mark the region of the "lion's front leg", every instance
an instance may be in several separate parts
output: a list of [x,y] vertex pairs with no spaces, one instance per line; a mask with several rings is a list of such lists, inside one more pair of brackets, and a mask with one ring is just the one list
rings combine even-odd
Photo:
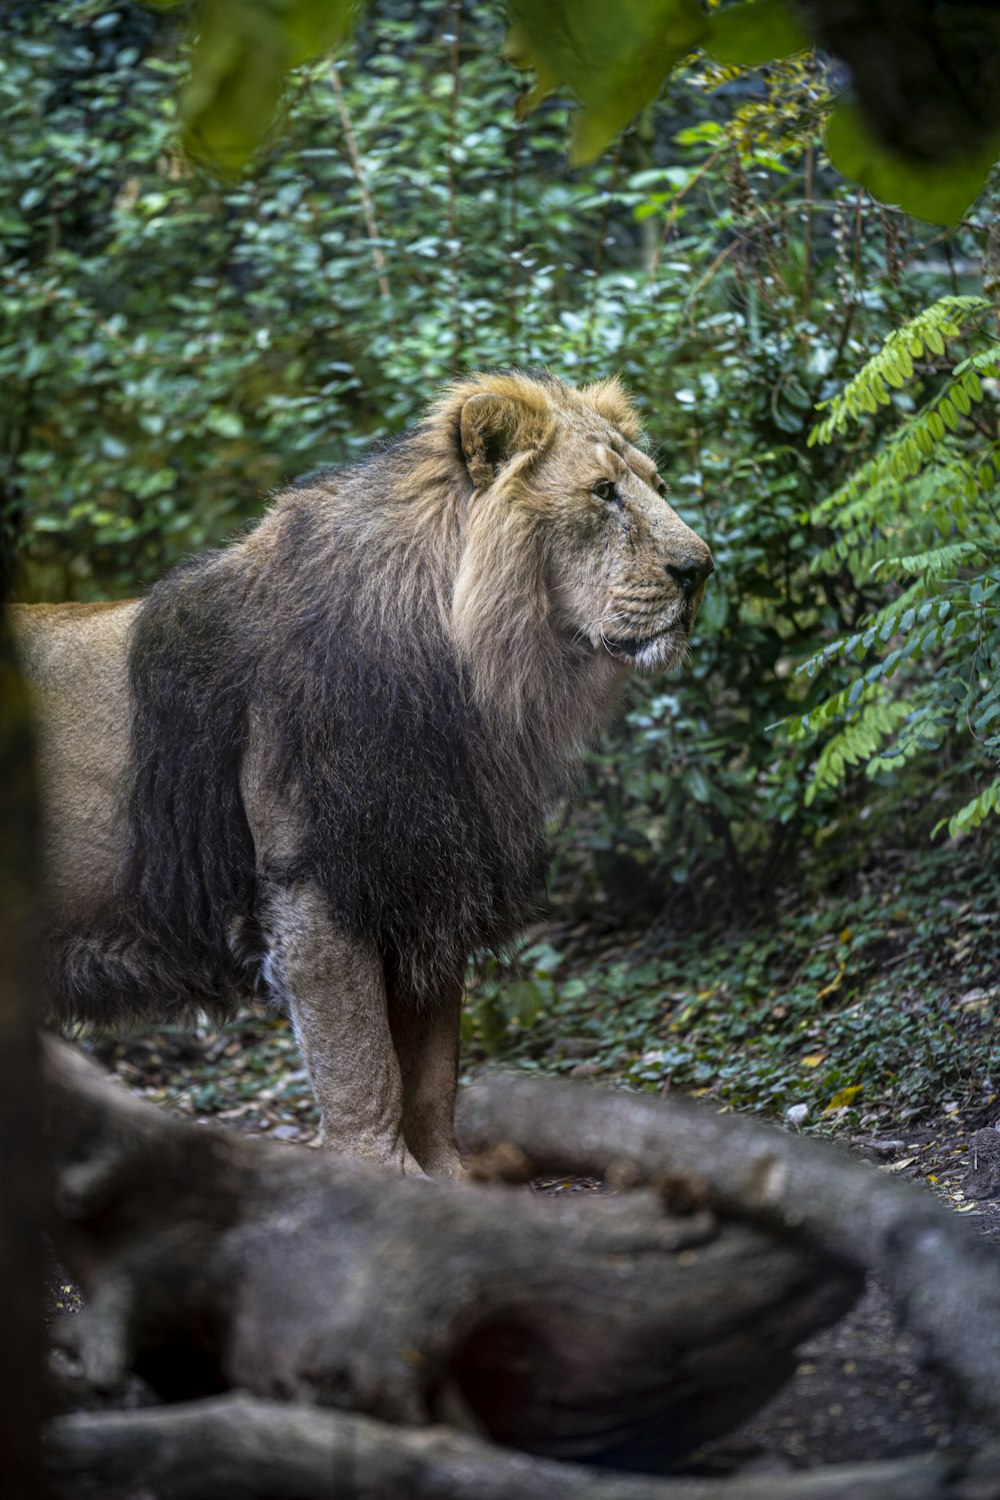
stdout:
[[392,1037],[400,1063],[403,1088],[403,1127],[407,1146],[429,1175],[460,1179],[465,1173],[454,1134],[454,1107],[458,1073],[462,987],[458,981],[433,1004],[419,1008],[399,985],[390,987],[389,1012]]
[[287,1007],[321,1112],[324,1147],[418,1176],[422,1169],[407,1148],[403,1128],[403,1090],[399,1064],[390,1033],[383,966],[375,950],[366,943],[346,938],[334,924],[322,893],[310,883],[269,889],[262,904],[262,926],[267,944],[263,973],[275,996]]

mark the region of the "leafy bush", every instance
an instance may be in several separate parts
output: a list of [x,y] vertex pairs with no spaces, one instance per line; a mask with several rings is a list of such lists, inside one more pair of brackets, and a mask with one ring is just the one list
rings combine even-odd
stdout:
[[[994,308],[982,296],[948,297],[938,300],[894,332],[838,395],[824,404],[828,413],[811,434],[814,441],[828,444],[886,409],[896,420],[843,484],[814,510],[813,520],[835,534],[813,565],[816,573],[845,568],[861,587],[876,579],[884,602],[807,662],[807,672],[821,674],[829,663],[852,664],[852,680],[794,721],[794,735],[826,731],[807,796],[842,783],[854,768],[863,767],[868,778],[887,783],[913,758],[934,756],[933,780],[944,781],[943,795],[951,806],[970,771],[982,784],[947,820],[950,834],[967,831],[1000,810],[1000,593],[1000,512],[997,507],[1000,446],[995,415],[1000,371],[1000,343],[989,330]],[[962,343],[971,352],[955,358]]]
[[[0,375],[9,394],[1,419],[4,509],[22,512],[26,590],[59,598],[128,592],[189,551],[220,539],[257,510],[265,490],[317,463],[359,458],[373,442],[413,422],[436,385],[460,369],[505,361],[559,363],[562,322],[588,295],[580,280],[600,220],[602,168],[585,183],[556,170],[566,111],[550,108],[527,128],[513,120],[511,71],[500,61],[501,13],[487,14],[465,43],[454,75],[439,6],[424,0],[402,21],[394,6],[361,36],[362,67],[313,66],[294,76],[284,129],[256,179],[222,187],[183,159],[177,143],[178,89],[185,67],[166,22],[130,6],[69,1],[15,11],[0,58],[0,84],[8,127],[3,140]],[[366,197],[380,238],[368,237]],[[352,156],[343,122],[344,110],[357,148]]]

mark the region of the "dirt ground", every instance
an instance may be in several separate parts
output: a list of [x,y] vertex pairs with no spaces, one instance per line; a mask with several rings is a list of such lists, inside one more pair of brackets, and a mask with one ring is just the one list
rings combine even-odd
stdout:
[[975,1447],[987,1441],[990,1432],[952,1400],[942,1383],[918,1366],[911,1342],[896,1329],[887,1297],[878,1286],[871,1286],[847,1318],[801,1347],[799,1365],[786,1388],[754,1417],[695,1457],[694,1466],[703,1473],[783,1471],[822,1464],[904,1456],[934,1448]]

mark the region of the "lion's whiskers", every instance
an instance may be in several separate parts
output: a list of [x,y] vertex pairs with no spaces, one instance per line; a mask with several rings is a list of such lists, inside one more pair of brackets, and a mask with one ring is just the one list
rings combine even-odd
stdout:
[[574,645],[581,639],[596,633],[601,641],[605,643],[604,630],[605,626],[620,620],[628,620],[632,618],[626,613],[620,612],[608,615],[605,611],[600,617],[579,627],[572,639]]

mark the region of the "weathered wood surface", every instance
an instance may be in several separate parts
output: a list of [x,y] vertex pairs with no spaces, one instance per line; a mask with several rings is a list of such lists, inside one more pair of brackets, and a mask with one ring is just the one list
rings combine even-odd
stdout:
[[654,1468],[735,1423],[776,1391],[793,1368],[795,1345],[848,1309],[861,1286],[861,1276],[805,1244],[708,1211],[671,1213],[656,1188],[610,1197],[538,1198],[524,1189],[399,1179],[349,1162],[201,1128],[144,1105],[105,1080],[73,1053],[49,1048],[50,1150],[55,1167],[53,1229],[59,1253],[83,1285],[88,1305],[62,1332],[77,1348],[92,1383],[110,1389],[132,1368],[166,1398],[186,1398],[227,1389],[360,1411],[390,1422],[420,1424],[444,1417],[535,1453]]
[[370,1418],[236,1395],[148,1411],[76,1415],[50,1423],[48,1453],[53,1500],[106,1500],[139,1484],[162,1500],[412,1500],[989,1500],[1000,1493],[1000,1448],[974,1455],[939,1453],[877,1463],[836,1466],[788,1475],[767,1474],[714,1480],[636,1476],[536,1458],[496,1446],[445,1427],[391,1427]]
[[891,1286],[902,1320],[980,1411],[1000,1412],[1000,1262],[935,1199],[829,1147],[687,1103],[549,1081],[495,1079],[468,1091],[459,1119],[473,1174],[494,1179],[551,1170],[605,1176],[623,1192],[543,1198],[501,1182],[449,1184],[398,1178],[347,1161],[199,1127],[140,1102],[69,1050],[50,1043],[46,1051],[53,1230],[60,1253],[84,1286],[88,1307],[63,1330],[94,1386],[111,1391],[133,1370],[175,1406],[68,1414],[49,1425],[49,1463],[56,1497],[127,1495],[141,1484],[160,1500],[308,1500],[359,1496],[671,1500],[969,1500],[1000,1494],[1000,1456],[940,1454],[791,1475],[715,1481],[656,1477],[669,1461],[734,1423],[773,1392],[792,1368],[795,1343],[848,1308],[869,1269]]
[[715,1209],[812,1244],[885,1282],[902,1325],[914,1336],[929,1362],[945,1371],[962,1395],[989,1419],[1000,1423],[1000,1255],[932,1195],[889,1177],[843,1150],[730,1115],[722,1115],[677,1096],[658,1097],[595,1089],[580,1091],[568,1082],[500,1079],[483,1082],[462,1099],[460,1133],[467,1151],[496,1150],[498,1142],[524,1159],[522,1169],[601,1175],[700,1192]]

